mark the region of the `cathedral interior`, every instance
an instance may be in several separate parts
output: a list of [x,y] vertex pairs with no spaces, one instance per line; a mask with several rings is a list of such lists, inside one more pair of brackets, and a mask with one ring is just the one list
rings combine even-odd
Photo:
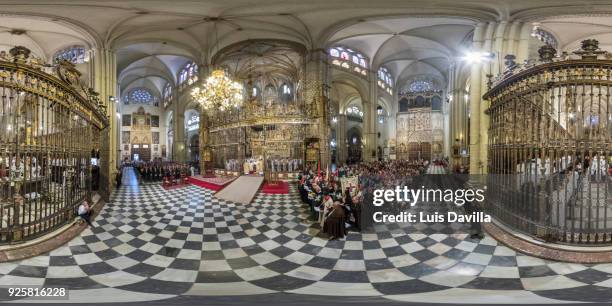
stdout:
[[[0,301],[13,302],[49,301],[60,298],[62,302],[216,304],[230,301],[235,305],[312,304],[523,304],[612,303],[612,4],[608,1],[544,0],[404,1],[387,0],[229,1],[86,1],[0,0]],[[433,181],[440,190],[465,186],[487,190],[483,204],[455,208],[472,215],[487,213],[493,221],[456,224],[371,224],[373,189],[409,185],[423,188]],[[43,288],[69,295],[41,297]],[[37,288],[18,296],[17,288]]]

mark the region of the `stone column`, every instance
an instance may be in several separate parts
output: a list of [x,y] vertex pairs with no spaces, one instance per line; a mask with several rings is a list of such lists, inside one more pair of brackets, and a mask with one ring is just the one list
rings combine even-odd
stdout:
[[457,78],[457,63],[452,61],[449,68],[448,77],[448,84],[446,92],[446,96],[442,98],[444,117],[444,151],[443,155],[448,157],[452,164],[452,147],[454,143],[455,138],[453,133],[457,129],[454,125],[458,119],[454,117],[456,116],[457,110],[452,103],[454,99],[453,94],[457,86],[456,82]]
[[330,161],[330,124],[329,102],[328,65],[327,61],[328,57],[327,52],[323,49],[316,49],[310,51],[306,56],[303,96],[307,114],[312,123],[309,126],[306,137],[318,139],[320,154],[321,168],[326,168]]
[[[481,129],[481,65],[472,63],[470,74],[470,156],[470,161],[469,170],[471,174],[477,174],[481,173],[482,166],[481,157],[481,142],[483,137]],[[484,23],[479,23],[474,31],[473,40],[472,51],[477,52],[482,51],[482,46],[485,35],[484,31],[488,25]]]
[[517,39],[516,62],[521,63],[528,59],[529,53],[529,41],[531,36],[532,25],[527,23],[522,23],[520,29],[520,31],[516,34],[518,35]]
[[103,47],[96,49],[90,62],[91,80],[91,87],[100,94],[99,97],[107,106],[107,114],[110,120],[110,126],[103,131],[101,136],[100,151],[100,177],[99,188],[100,194],[105,201],[109,200],[110,194],[114,185],[113,180],[118,162],[118,139],[119,121],[116,114],[117,110],[117,105],[109,100],[110,96],[116,96],[117,92],[116,67],[116,56],[113,50]]
[[347,157],[346,135],[347,131],[346,127],[347,121],[346,116],[343,112],[337,116],[336,128],[337,146],[336,150],[337,150],[338,165],[342,165],[346,163]]
[[186,153],[185,137],[185,119],[184,113],[180,107],[177,107],[174,118],[173,127],[174,131],[173,154],[173,160],[177,162],[184,162]]
[[490,22],[487,28],[483,45],[482,50],[486,52],[492,52],[496,55],[490,63],[483,63],[481,68],[480,89],[480,93],[479,97],[480,103],[480,134],[479,171],[478,173],[484,174],[488,173],[488,140],[489,116],[484,112],[488,109],[489,105],[488,101],[482,99],[482,95],[485,94],[488,89],[488,76],[492,76],[497,75],[500,71],[500,66],[498,63],[503,60],[504,54],[503,49],[505,34],[507,24],[506,20],[498,23]]
[[185,125],[184,110],[182,105],[186,104],[188,99],[190,99],[189,93],[189,89],[183,89],[179,96],[177,93],[177,99],[172,107],[174,113],[173,120],[173,140],[172,159],[177,162],[181,162],[185,161]]
[[364,113],[364,117],[363,141],[364,149],[362,153],[363,159],[365,161],[377,160],[377,117],[378,93],[377,76],[371,70],[370,74],[369,89],[369,101],[363,101]]

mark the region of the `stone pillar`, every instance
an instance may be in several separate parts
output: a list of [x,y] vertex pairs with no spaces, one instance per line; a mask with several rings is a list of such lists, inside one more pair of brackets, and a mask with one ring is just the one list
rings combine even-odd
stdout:
[[347,119],[345,114],[342,113],[337,116],[336,128],[337,146],[336,150],[337,150],[338,165],[342,165],[346,163],[347,157],[347,143],[346,139],[347,128],[346,130]]
[[518,37],[518,41],[516,57],[516,62],[521,63],[528,59],[529,53],[529,41],[531,36],[532,25],[527,23],[523,23],[520,28],[519,34],[517,32]]
[[[470,161],[469,170],[471,174],[477,174],[481,173],[482,165],[480,152],[481,148],[482,135],[481,126],[481,66],[478,64],[471,64],[470,79]],[[479,23],[474,31],[473,40],[472,51],[477,52],[482,50],[483,40],[487,24],[483,23]]]
[[509,54],[516,54],[518,62],[525,60],[528,55],[529,25],[517,21],[515,22],[500,21],[499,23],[493,22],[478,25],[474,33],[473,51],[493,52],[496,56],[490,63],[472,64],[471,68],[470,91],[470,174],[486,174],[488,170],[488,139],[489,117],[484,113],[489,106],[489,102],[482,99],[482,95],[489,89],[487,75],[489,74],[494,76],[503,72],[503,65],[504,57]]
[[369,88],[369,101],[363,101],[364,113],[364,118],[363,141],[364,149],[362,153],[363,159],[365,161],[377,160],[377,116],[378,94],[377,77],[371,73],[370,75]]
[[521,32],[524,25],[524,23],[519,21],[516,21],[511,23],[508,36],[506,48],[506,53],[515,55],[516,56],[518,55],[519,45],[520,44]]
[[457,86],[456,82],[457,78],[457,63],[453,61],[450,65],[448,75],[448,84],[446,92],[446,97],[442,97],[443,102],[444,122],[444,151],[443,155],[448,157],[452,164],[452,146],[454,143],[454,136],[453,134],[456,129],[453,125],[455,124],[457,119],[453,117],[457,111],[452,103],[453,99],[453,94]]
[[99,190],[100,194],[105,201],[108,201],[114,185],[113,180],[118,164],[119,140],[116,136],[120,127],[119,119],[116,114],[117,112],[117,107],[116,103],[110,102],[109,97],[117,95],[116,65],[116,54],[111,50],[103,47],[95,49],[94,54],[90,62],[91,80],[91,87],[100,94],[99,97],[107,106],[107,114],[110,120],[110,126],[103,131],[101,136],[100,151],[100,175]]
[[479,165],[479,169],[477,173],[484,174],[488,173],[488,139],[489,117],[485,112],[489,106],[488,101],[482,99],[482,95],[488,90],[488,76],[492,76],[497,75],[500,71],[500,67],[498,63],[503,60],[504,55],[503,48],[505,33],[507,22],[503,21],[499,23],[490,22],[487,28],[484,41],[482,47],[482,51],[489,52],[493,52],[495,55],[491,62],[482,64],[480,68],[480,92],[479,99],[480,109],[479,113],[480,117],[480,138]]
[[330,161],[330,124],[329,102],[328,65],[327,61],[328,57],[327,52],[323,49],[316,49],[310,51],[306,56],[303,97],[308,116],[312,123],[309,126],[306,137],[318,139],[320,153],[321,169],[326,168]]
[[173,160],[177,162],[183,162],[186,160],[185,155],[186,155],[185,134],[185,119],[184,112],[181,107],[178,106],[179,102],[175,108],[175,114],[173,124],[174,135],[173,146]]

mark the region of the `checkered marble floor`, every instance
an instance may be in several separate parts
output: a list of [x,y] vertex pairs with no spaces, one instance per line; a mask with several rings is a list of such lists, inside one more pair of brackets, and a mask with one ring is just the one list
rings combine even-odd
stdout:
[[[65,245],[47,254],[22,261],[0,264],[0,286],[56,286],[69,288],[70,302],[120,302],[161,300],[183,295],[206,296],[256,295],[280,292],[309,295],[378,297],[397,301],[467,303],[565,303],[569,301],[612,302],[612,264],[582,265],[547,261],[517,253],[488,237],[479,241],[470,239],[466,234],[418,233],[392,234],[388,232],[360,233],[352,232],[343,240],[330,241],[319,235],[319,226],[308,219],[308,207],[300,203],[294,187],[289,195],[258,195],[251,205],[240,205],[215,199],[210,191],[193,186],[167,191],[156,185],[121,187],[95,220],[94,225]],[[11,299],[4,288],[0,293],[3,299]]]

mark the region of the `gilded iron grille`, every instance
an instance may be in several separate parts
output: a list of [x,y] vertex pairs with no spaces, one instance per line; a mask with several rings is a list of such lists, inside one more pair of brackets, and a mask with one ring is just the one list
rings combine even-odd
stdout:
[[487,113],[490,118],[488,153],[489,174],[487,178],[488,192],[486,209],[499,221],[511,228],[545,241],[574,244],[612,244],[612,174],[610,168],[612,153],[612,103],[610,99],[612,92],[612,63],[606,53],[599,50],[597,41],[589,40],[583,42],[583,50],[575,52],[576,56],[553,57],[556,51],[547,45],[540,50],[541,62],[530,67],[518,67],[511,59],[507,63],[507,70],[483,97],[491,103]]
[[75,219],[78,206],[83,199],[92,197],[98,179],[92,172],[99,172],[96,163],[99,152],[100,132],[109,124],[103,104],[92,89],[84,89],[79,80],[80,74],[71,63],[65,61],[53,66],[44,64],[37,59],[29,57],[30,51],[23,47],[14,47],[9,53],[0,53],[0,207],[0,244],[16,242],[34,238],[50,232]]

